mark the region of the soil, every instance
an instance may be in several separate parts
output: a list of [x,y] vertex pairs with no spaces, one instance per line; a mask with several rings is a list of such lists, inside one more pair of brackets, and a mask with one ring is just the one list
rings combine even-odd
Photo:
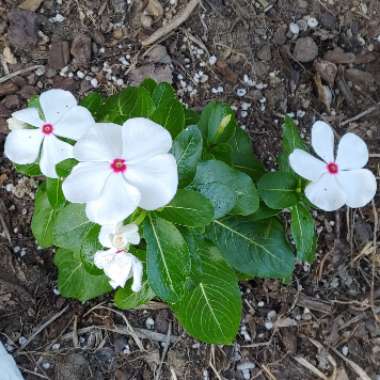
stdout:
[[[144,40],[162,26],[169,25],[189,2],[184,0],[26,0],[0,0],[0,144],[7,135],[6,120],[13,111],[23,107],[30,96],[50,87],[66,88],[79,97],[96,88],[109,95],[128,84],[137,83],[145,76],[172,81],[181,99],[191,107],[201,107],[212,99],[222,100],[234,106],[242,126],[250,132],[255,152],[270,169],[274,167],[280,144],[282,117],[289,112],[296,119],[303,135],[308,138],[313,120],[322,119],[332,124],[339,136],[353,130],[368,143],[371,154],[369,166],[379,177],[380,3],[376,0],[203,0],[181,25],[151,46],[141,47]],[[378,200],[362,209],[342,209],[334,213],[318,213],[319,257],[311,267],[299,264],[292,281],[288,285],[266,279],[241,283],[244,311],[240,332],[233,346],[212,346],[199,343],[186,335],[165,305],[155,301],[140,309],[121,313],[114,310],[109,297],[82,304],[59,297],[51,251],[37,248],[30,229],[34,195],[38,181],[17,174],[8,159],[0,158],[0,337],[19,365],[26,379],[205,379],[300,379],[380,379],[380,257],[377,251],[378,223]],[[134,333],[127,329],[126,320],[133,327]]]

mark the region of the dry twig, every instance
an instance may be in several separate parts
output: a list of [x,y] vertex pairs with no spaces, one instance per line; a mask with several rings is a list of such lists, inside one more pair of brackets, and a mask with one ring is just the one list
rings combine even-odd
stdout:
[[35,65],[24,69],[21,69],[19,70],[4,76],[0,78],[0,83],[3,83],[15,77],[37,69],[45,67],[42,65]]

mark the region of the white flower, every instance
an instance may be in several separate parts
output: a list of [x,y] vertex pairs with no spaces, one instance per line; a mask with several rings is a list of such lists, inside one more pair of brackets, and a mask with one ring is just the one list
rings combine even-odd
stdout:
[[321,209],[327,211],[332,211],[341,207],[345,204],[352,208],[361,207],[369,203],[376,193],[377,185],[375,176],[368,169],[362,169],[366,164],[368,160],[368,150],[364,141],[356,135],[352,133],[348,133],[343,136],[339,143],[337,151],[336,160],[334,154],[334,133],[330,126],[324,122],[318,121],[312,126],[312,147],[317,154],[322,160],[315,158],[307,152],[296,148],[289,157],[290,165],[295,172],[301,176],[312,182],[305,188],[305,194],[309,201]]
[[20,372],[12,356],[8,354],[6,350],[0,340],[0,366],[2,377],[2,379],[11,380],[23,380],[23,377]]
[[18,164],[28,164],[33,163],[40,157],[40,164],[41,172],[48,177],[53,178],[58,177],[54,166],[61,161],[73,157],[73,146],[68,143],[61,140],[58,137],[78,140],[94,122],[94,120],[89,111],[85,108],[77,105],[77,101],[71,93],[60,89],[53,89],[45,92],[40,95],[39,100],[43,114],[42,119],[37,108],[27,108],[13,113],[12,118],[8,120],[11,131],[7,137],[4,150],[6,156],[12,161]]
[[127,217],[138,207],[148,210],[153,210],[164,206],[171,201],[177,191],[178,181],[177,167],[175,159],[169,152],[172,145],[172,139],[168,131],[159,125],[145,118],[132,118],[121,126],[113,124],[101,123],[95,125],[74,145],[74,157],[81,162],[75,166],[71,173],[63,183],[63,191],[67,200],[74,203],[86,203],[86,215],[92,221],[102,225],[119,223]]
[[108,250],[95,252],[94,262],[97,267],[103,270],[106,275],[110,279],[110,283],[113,288],[119,287],[124,287],[126,282],[133,277],[133,282],[131,287],[132,291],[137,292],[141,290],[142,284],[142,277],[143,267],[141,262],[134,256],[128,252],[128,248],[129,244],[139,244],[140,240],[140,236],[138,232],[138,226],[134,224],[123,225],[121,223],[114,225],[108,225],[102,226],[99,236],[99,240],[104,247],[109,248]]

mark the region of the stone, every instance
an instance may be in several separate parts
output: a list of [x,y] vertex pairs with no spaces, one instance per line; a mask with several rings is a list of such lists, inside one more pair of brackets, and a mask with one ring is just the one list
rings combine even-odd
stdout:
[[19,94],[23,99],[27,100],[31,98],[32,96],[37,94],[37,90],[33,86],[29,85],[25,85],[24,88],[23,86],[19,92]]
[[273,43],[277,45],[283,45],[285,44],[287,39],[286,35],[287,27],[284,25],[283,25],[276,30],[273,36]]
[[295,59],[296,60],[303,63],[312,62],[318,55],[318,47],[317,45],[311,37],[302,37],[304,38],[299,38],[296,43],[294,50],[293,55]]
[[19,6],[20,9],[32,11],[34,12],[38,10],[44,0],[24,0]]
[[20,106],[20,100],[18,96],[14,94],[10,95],[8,95],[2,100],[1,104],[8,109],[14,111],[12,110],[17,110]]
[[18,89],[17,85],[15,83],[8,81],[9,82],[1,83],[0,86],[0,97],[12,94],[14,94]]
[[271,50],[269,45],[265,45],[258,51],[257,55],[259,59],[263,61],[268,62],[270,61],[272,57]]
[[337,66],[333,63],[329,61],[318,59],[315,63],[315,67],[321,78],[324,79],[332,88],[334,85],[335,79],[338,71]]
[[171,64],[172,62],[171,58],[169,55],[167,49],[164,45],[156,45],[145,54],[144,59],[147,63],[152,63]]
[[131,85],[137,85],[141,83],[144,79],[148,77],[154,79],[157,83],[165,82],[172,83],[173,79],[172,74],[172,70],[169,65],[163,65],[147,64],[142,66],[141,66],[130,71],[128,75],[129,80]]
[[90,63],[92,55],[92,43],[91,38],[89,35],[81,33],[77,35],[74,39],[72,43],[71,49],[71,53],[75,60],[77,64],[81,66],[88,67]]
[[54,69],[59,70],[66,66],[69,63],[70,59],[70,52],[69,43],[66,41],[54,41],[50,46],[48,58],[48,65],[49,67]]
[[38,26],[39,26],[37,14],[33,12],[25,10],[13,10],[8,14],[9,25],[8,32],[7,36],[9,44],[17,48],[24,49],[29,49],[35,46],[38,42]]
[[338,64],[346,64],[353,63],[355,60],[355,54],[347,52],[347,54],[341,47],[337,47],[332,50],[327,51],[324,57],[325,60]]

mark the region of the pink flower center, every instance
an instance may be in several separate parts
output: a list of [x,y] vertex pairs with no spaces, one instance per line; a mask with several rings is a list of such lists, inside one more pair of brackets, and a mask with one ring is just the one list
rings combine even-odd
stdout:
[[111,166],[112,170],[116,173],[123,173],[127,170],[127,166],[124,159],[123,159],[118,158],[113,160],[110,166]]
[[333,175],[338,173],[339,169],[337,164],[333,162],[332,162],[327,165],[327,169],[330,174],[334,174]]
[[48,123],[47,123],[42,126],[42,130],[43,134],[48,135],[49,135],[53,132],[54,128],[52,124]]

